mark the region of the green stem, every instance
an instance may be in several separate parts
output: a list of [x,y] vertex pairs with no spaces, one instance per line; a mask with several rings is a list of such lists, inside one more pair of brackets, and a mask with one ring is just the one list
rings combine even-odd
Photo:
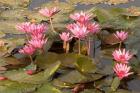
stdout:
[[46,53],[43,47],[41,50],[43,55],[44,54]]
[[56,33],[55,29],[54,29],[51,17],[49,18],[50,22],[51,28],[54,33]]
[[79,54],[78,52],[79,56],[81,53],[81,48],[80,44],[81,46],[80,42],[80,38],[79,37],[78,44],[79,48],[78,46],[79,52],[78,50]]
[[69,53],[69,42],[66,42],[66,53]]
[[29,41],[29,37],[27,33],[26,34],[25,32],[27,41]]
[[32,65],[34,63],[31,55],[29,55],[29,57],[31,61]]
[[119,44],[119,49],[121,49],[122,43],[121,41]]
[[91,47],[90,42],[90,36],[88,39],[88,57],[90,54],[90,45]]

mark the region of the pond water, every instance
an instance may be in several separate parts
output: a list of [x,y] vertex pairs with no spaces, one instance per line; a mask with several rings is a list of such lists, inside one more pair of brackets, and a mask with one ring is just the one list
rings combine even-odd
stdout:
[[[124,4],[114,5],[111,6],[107,4],[103,4],[89,5],[79,5],[81,4],[77,5],[77,9],[82,9],[80,10],[84,9],[88,9],[94,6],[99,7],[106,8],[119,7],[126,8],[131,6],[135,6],[139,7],[140,5],[140,0],[136,0],[132,1],[128,3]],[[52,1],[50,0],[32,0],[31,5],[30,3],[29,9],[32,9],[39,6],[44,3],[47,2]],[[60,1],[64,2],[67,0],[61,0]]]

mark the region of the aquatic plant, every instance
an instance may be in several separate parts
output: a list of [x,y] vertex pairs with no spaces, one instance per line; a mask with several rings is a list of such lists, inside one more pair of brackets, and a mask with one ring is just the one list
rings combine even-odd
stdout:
[[139,92],[139,88],[132,88],[135,84],[139,87],[139,77],[140,71],[139,69],[140,63],[139,49],[140,35],[139,31],[140,27],[140,18],[139,13],[140,9],[138,7],[124,8],[116,8],[106,9],[94,7],[87,10],[76,10],[77,6],[73,4],[84,4],[107,3],[114,4],[121,3],[125,3],[129,0],[122,1],[104,0],[68,0],[65,2],[60,2],[59,0],[51,1],[42,5],[38,8],[32,10],[28,10],[29,0],[16,0],[15,4],[14,0],[1,0],[0,3],[0,71],[0,93],[124,93]]

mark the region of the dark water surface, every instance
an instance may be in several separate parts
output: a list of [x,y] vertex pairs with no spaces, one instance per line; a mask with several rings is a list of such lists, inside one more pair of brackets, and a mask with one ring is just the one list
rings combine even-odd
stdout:
[[[134,6],[140,7],[140,0],[136,0],[129,2],[130,3],[116,5],[111,5],[111,6],[107,4],[102,4],[88,5],[79,5],[81,4],[77,5],[77,9],[88,9],[94,6],[98,7],[107,8],[118,7],[125,8],[129,7]],[[30,3],[29,9],[34,9],[32,8],[38,7],[42,4],[48,2],[52,0],[32,0],[31,5]],[[61,0],[60,1],[64,2],[67,0]]]

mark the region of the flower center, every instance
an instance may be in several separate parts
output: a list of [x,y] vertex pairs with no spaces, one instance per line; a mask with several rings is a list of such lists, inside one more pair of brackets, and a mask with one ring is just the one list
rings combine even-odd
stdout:
[[123,62],[125,59],[125,55],[120,55],[120,58]]
[[122,78],[125,76],[125,71],[120,71],[118,74],[119,77]]

